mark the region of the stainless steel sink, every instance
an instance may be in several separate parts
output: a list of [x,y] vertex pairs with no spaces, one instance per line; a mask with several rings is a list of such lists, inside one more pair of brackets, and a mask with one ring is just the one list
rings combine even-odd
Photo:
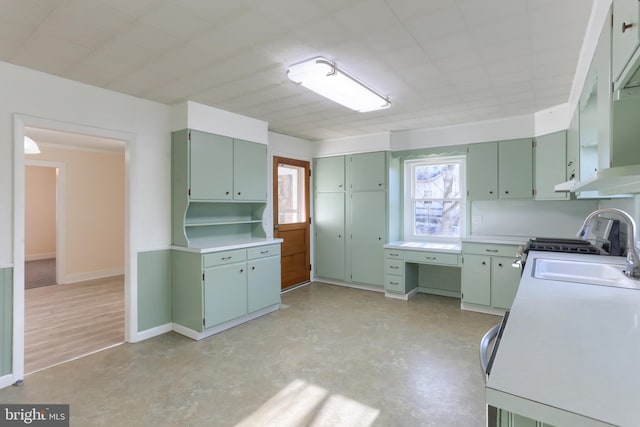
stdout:
[[640,289],[640,281],[627,277],[624,272],[625,266],[620,265],[562,260],[539,258],[534,261],[533,277],[540,279],[561,281],[597,285],[609,286],[633,289]]

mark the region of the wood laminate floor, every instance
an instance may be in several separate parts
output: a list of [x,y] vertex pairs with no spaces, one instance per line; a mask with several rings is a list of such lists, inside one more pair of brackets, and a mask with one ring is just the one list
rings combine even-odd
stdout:
[[124,284],[123,275],[117,277],[70,284],[49,286],[25,290],[25,373],[29,374],[124,342]]

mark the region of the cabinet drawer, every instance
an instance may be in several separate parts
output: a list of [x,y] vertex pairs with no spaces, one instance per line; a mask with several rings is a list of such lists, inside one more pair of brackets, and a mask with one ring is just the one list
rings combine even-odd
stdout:
[[203,255],[203,267],[210,267],[244,261],[246,260],[246,249],[239,249],[235,250],[211,253]]
[[405,261],[408,262],[426,264],[432,264],[449,265],[458,266],[458,255],[449,253],[428,252],[420,251],[405,251]]
[[399,293],[405,294],[405,284],[404,277],[399,276],[385,275],[384,282],[384,287],[385,291]]
[[281,248],[279,244],[275,245],[271,245],[255,247],[247,248],[247,259],[254,259],[272,256],[280,255]]
[[404,261],[400,260],[384,259],[384,273],[387,275],[404,276]]
[[515,257],[519,246],[517,245],[490,244],[478,243],[468,243],[464,242],[462,245],[462,249],[463,253],[468,253],[482,255],[500,256],[511,257]]
[[405,257],[403,257],[403,252],[402,250],[392,249],[386,249],[385,248],[384,253],[386,259],[394,259],[401,260]]

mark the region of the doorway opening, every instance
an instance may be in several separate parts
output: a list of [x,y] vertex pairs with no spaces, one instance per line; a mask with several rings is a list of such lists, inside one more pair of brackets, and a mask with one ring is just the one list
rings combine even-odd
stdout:
[[125,284],[124,275],[125,253],[125,141],[40,128],[24,127],[24,133],[38,143],[41,153],[25,155],[24,218],[25,229],[24,264],[24,372],[28,374],[123,343],[125,339]]
[[288,289],[309,282],[311,269],[310,258],[310,228],[309,187],[310,163],[306,161],[273,156],[273,176],[278,178],[273,180],[274,190],[274,237],[283,239],[281,251],[281,289]]

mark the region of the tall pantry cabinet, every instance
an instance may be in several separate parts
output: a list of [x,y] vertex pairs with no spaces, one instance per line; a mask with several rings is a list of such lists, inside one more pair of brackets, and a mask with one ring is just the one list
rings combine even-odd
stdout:
[[388,186],[388,155],[385,151],[351,155],[320,158],[314,160],[315,254],[315,273],[316,277],[382,288],[384,279],[383,262],[383,246],[388,238],[387,190]]

